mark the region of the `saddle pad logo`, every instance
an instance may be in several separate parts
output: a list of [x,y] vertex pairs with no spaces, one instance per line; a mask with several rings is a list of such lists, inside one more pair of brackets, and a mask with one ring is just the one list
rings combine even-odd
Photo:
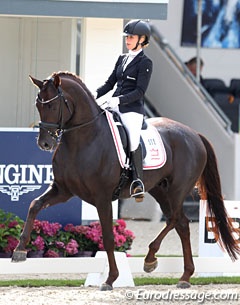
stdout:
[[[148,125],[147,129],[141,131],[141,135],[145,145],[146,149],[146,156],[143,161],[143,170],[149,170],[161,168],[165,164],[166,160],[166,152],[163,144],[162,139],[159,133],[155,127],[149,124]],[[124,150],[122,144],[120,135],[117,127],[115,122],[114,122],[112,113],[106,110],[106,116],[110,127],[118,156],[120,164],[122,168],[129,166],[126,163],[127,158]]]
[[146,156],[143,161],[143,169],[145,170],[152,169],[156,169],[160,168],[165,164],[166,160],[166,152],[163,144],[162,139],[159,133],[155,127],[149,124],[146,130],[142,130],[141,133],[142,138],[144,142],[146,149]]

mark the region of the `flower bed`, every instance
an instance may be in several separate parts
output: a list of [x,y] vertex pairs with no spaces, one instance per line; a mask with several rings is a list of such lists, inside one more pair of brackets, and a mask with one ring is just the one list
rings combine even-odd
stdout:
[[24,221],[22,220],[17,216],[11,213],[7,213],[0,209],[0,252],[3,253],[10,253],[14,250],[18,243],[19,238],[24,224]]
[[[52,223],[45,221],[35,220],[34,223],[30,241],[27,247],[29,254],[35,252],[42,253],[43,257],[60,257],[78,256],[80,252],[91,251],[91,253],[95,253],[98,251],[104,250],[101,226],[99,222],[91,222],[88,226],[68,224],[64,227],[59,223]],[[15,248],[18,242],[24,223],[20,218],[10,213],[5,213],[0,208],[0,252],[11,253]],[[126,224],[124,220],[120,219],[113,222],[113,229],[115,245],[115,251],[122,251],[127,252],[131,247],[133,240],[135,237],[132,231],[126,229]]]

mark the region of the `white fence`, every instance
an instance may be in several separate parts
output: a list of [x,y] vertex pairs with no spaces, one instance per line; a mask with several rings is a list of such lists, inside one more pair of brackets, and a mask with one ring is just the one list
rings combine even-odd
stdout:
[[[15,263],[11,262],[11,259],[0,259],[0,274],[73,274],[99,273],[103,272],[107,264],[107,260],[103,258],[86,257],[82,258],[28,258],[25,262]],[[240,273],[240,260],[233,262],[229,258],[198,257],[193,258],[195,266],[195,273],[213,273],[217,272],[224,273]],[[158,268],[151,274],[158,273],[183,273],[183,257],[158,257]],[[144,258],[140,257],[130,257],[125,259],[127,259],[131,272],[132,273],[142,273],[143,271]],[[122,266],[118,266],[120,270]]]
[[[98,285],[100,280],[105,279],[108,271],[108,263],[106,257],[91,257],[89,258],[85,257],[83,258],[30,258],[25,261],[26,262],[16,263],[11,262],[11,259],[0,259],[0,274],[79,274],[95,275],[95,281],[91,276],[91,285],[95,284]],[[233,275],[240,272],[240,260],[233,262],[228,258],[215,258],[203,257],[205,258],[195,257],[194,259],[195,269],[195,273],[207,273],[209,276],[209,273],[225,273]],[[132,275],[143,272],[144,258],[134,257],[127,258],[123,253],[121,253],[129,267],[129,275],[125,264],[120,260],[118,260],[118,255],[117,256],[117,262],[120,273],[120,277],[123,276],[123,279],[118,282],[116,281],[115,287],[132,286],[128,284],[132,282]],[[158,268],[152,273],[152,277],[157,276],[157,273],[183,273],[183,257],[158,257]]]

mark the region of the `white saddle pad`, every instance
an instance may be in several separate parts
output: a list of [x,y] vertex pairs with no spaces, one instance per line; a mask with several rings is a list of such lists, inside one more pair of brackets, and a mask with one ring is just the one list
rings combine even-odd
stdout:
[[[165,148],[163,144],[162,139],[159,133],[155,127],[147,123],[147,129],[141,131],[141,135],[145,145],[146,149],[146,156],[143,161],[143,170],[151,170],[161,168],[165,164],[166,160],[166,153]],[[126,154],[123,147],[119,131],[113,117],[112,113],[106,110],[106,115],[115,145],[119,160],[119,162],[122,168],[129,166]]]

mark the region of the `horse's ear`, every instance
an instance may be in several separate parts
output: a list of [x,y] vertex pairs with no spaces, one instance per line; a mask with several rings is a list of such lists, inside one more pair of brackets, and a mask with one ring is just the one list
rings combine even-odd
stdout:
[[54,77],[54,84],[57,89],[61,84],[61,79],[57,73]]
[[34,78],[33,77],[29,75],[29,77],[33,84],[39,88],[40,90],[42,88],[43,84],[43,82]]

